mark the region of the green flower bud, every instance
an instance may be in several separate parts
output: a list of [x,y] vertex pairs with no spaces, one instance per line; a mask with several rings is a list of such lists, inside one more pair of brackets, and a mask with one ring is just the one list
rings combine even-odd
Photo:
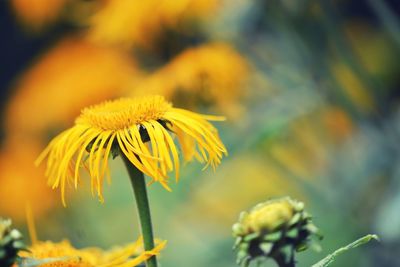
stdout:
[[11,228],[11,220],[5,220],[0,218],[0,266],[9,267],[13,265],[16,261],[18,257],[18,252],[27,248],[22,240],[22,234],[17,230]]
[[318,245],[310,238],[314,235],[320,237],[318,229],[311,221],[311,216],[304,211],[304,204],[288,197],[266,201],[257,205],[248,212],[242,212],[238,222],[234,224],[232,228],[234,237],[236,237],[234,249],[238,249],[237,258],[237,263],[247,267],[252,260],[263,260],[270,258],[276,261],[279,266],[294,266],[294,255],[295,251],[302,251],[306,249],[311,245]]

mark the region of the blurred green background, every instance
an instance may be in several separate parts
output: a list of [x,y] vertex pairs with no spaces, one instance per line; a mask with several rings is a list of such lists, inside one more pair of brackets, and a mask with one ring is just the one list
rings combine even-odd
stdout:
[[25,229],[25,205],[29,202],[34,211],[40,239],[58,241],[67,237],[76,247],[97,246],[106,248],[135,240],[140,235],[132,192],[127,175],[119,158],[111,161],[112,185],[105,185],[105,204],[90,196],[89,185],[67,192],[68,208],[63,208],[58,194],[47,187],[43,169],[34,167],[33,161],[51,138],[71,125],[82,107],[110,98],[151,94],[161,94],[178,106],[202,113],[224,115],[228,121],[216,124],[230,154],[214,172],[194,163],[183,166],[181,181],[172,185],[173,192],[169,193],[156,184],[149,187],[155,233],[158,238],[169,240],[160,259],[162,266],[235,266],[235,254],[232,250],[231,226],[237,219],[240,212],[272,197],[289,195],[304,202],[324,236],[322,253],[308,251],[298,254],[299,266],[309,266],[335,249],[367,233],[377,233],[382,239],[340,257],[332,266],[400,266],[400,190],[399,147],[400,121],[399,105],[400,67],[400,8],[397,1],[237,0],[177,0],[173,1],[77,0],[9,0],[0,2],[0,81],[1,87],[0,216],[12,218],[17,227]]

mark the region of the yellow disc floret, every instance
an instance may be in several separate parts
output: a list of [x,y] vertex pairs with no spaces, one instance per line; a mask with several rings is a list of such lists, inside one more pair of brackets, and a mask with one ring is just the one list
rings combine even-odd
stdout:
[[243,219],[242,224],[246,232],[250,233],[253,232],[257,232],[263,230],[267,230],[271,231],[283,224],[291,219],[294,213],[294,208],[292,204],[288,199],[281,199],[266,205],[261,205],[257,206],[248,214]]
[[150,96],[152,97],[132,98],[123,98],[113,101],[109,101],[90,107],[84,109],[76,121],[77,124],[85,124],[104,130],[119,130],[131,127],[136,124],[136,125],[153,120],[158,120],[162,119],[164,115],[172,106],[169,102],[165,101],[164,97],[158,96]]

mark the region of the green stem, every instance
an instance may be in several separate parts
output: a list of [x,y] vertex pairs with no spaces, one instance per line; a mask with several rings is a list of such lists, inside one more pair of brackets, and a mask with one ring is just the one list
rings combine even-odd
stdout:
[[[124,154],[120,153],[121,156],[128,171],[133,189],[136,201],[139,217],[143,237],[144,245],[144,249],[147,251],[154,249],[154,241],[152,227],[150,211],[145,181],[144,174],[134,166]],[[157,267],[157,263],[156,256],[153,256],[146,261],[146,267]]]

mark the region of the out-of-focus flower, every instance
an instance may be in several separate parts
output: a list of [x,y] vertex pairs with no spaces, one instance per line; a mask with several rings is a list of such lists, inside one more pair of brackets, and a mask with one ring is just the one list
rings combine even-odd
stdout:
[[370,74],[389,84],[394,81],[396,81],[398,75],[399,63],[397,59],[399,55],[396,44],[385,32],[376,27],[367,24],[354,21],[346,21],[345,26],[346,36],[352,44],[352,48],[362,65],[368,72]]
[[365,112],[369,112],[373,111],[375,105],[373,100],[369,92],[368,86],[349,66],[345,64],[340,62],[335,62],[331,67],[333,73],[338,83],[344,92],[347,96],[355,105],[360,111]]
[[31,203],[32,208],[37,216],[41,217],[55,205],[54,194],[46,185],[43,175],[43,169],[36,168],[33,163],[37,155],[40,151],[39,146],[31,143],[25,143],[20,140],[17,142],[7,141],[1,151],[0,158],[0,213],[11,218],[17,222],[21,222],[25,220],[25,208],[27,203]]
[[[274,165],[266,159],[253,154],[244,154],[232,158],[221,166],[213,179],[200,179],[200,181],[190,195],[190,200],[185,203],[181,210],[181,216],[187,219],[192,219],[196,221],[192,223],[198,223],[198,214],[202,214],[201,218],[205,223],[210,221],[217,222],[219,227],[215,228],[219,231],[227,228],[236,217],[238,210],[242,210],[252,204],[268,197],[274,197],[281,196],[288,193],[295,196],[303,196],[301,189],[292,181],[284,176]],[[251,180],[246,178],[251,176]]]
[[319,172],[323,172],[329,160],[329,141],[327,131],[321,131],[322,128],[325,127],[324,122],[320,115],[324,110],[323,109],[297,120],[291,124],[286,134],[280,136],[274,141],[269,140],[267,143],[266,148],[267,153],[292,175],[307,180],[312,180]]
[[6,133],[13,136],[18,135],[40,137],[48,135],[49,130],[67,127],[83,107],[112,97],[121,96],[126,85],[137,77],[138,71],[127,55],[114,50],[94,45],[77,38],[65,38],[59,42],[48,52],[39,58],[35,64],[21,77],[17,84],[15,93],[11,98],[6,109]]
[[330,149],[334,148],[337,144],[343,143],[354,131],[355,127],[349,115],[339,108],[332,106],[324,106],[292,123],[286,134],[282,135],[276,140],[267,142],[266,151],[280,164],[289,172],[297,177],[311,180],[315,177],[320,177],[321,173],[325,172],[328,165],[331,159]]
[[55,21],[59,16],[68,0],[33,0],[11,0],[10,3],[17,17],[27,26],[36,30],[40,29],[50,23]]
[[11,228],[11,220],[5,220],[0,217],[0,266],[7,267],[12,266],[16,260],[18,256],[18,252],[26,247],[22,240],[22,234],[17,230]]
[[233,225],[233,234],[236,239],[235,247],[238,247],[238,263],[248,266],[251,261],[257,258],[271,258],[275,260],[279,266],[294,266],[294,251],[301,251],[307,248],[311,240],[311,235],[318,235],[318,230],[311,221],[311,216],[304,211],[304,204],[287,197],[284,198],[274,199],[257,205],[248,212],[242,212],[239,219],[239,222]]
[[354,126],[352,121],[348,114],[343,110],[338,107],[332,107],[327,107],[322,113],[322,117],[324,125],[334,142],[339,142],[344,140],[352,134],[354,130]]
[[201,104],[212,105],[218,110],[223,112],[230,117],[236,117],[241,111],[241,107],[239,103],[246,94],[245,86],[246,82],[249,77],[249,64],[245,59],[228,44],[220,43],[214,43],[187,49],[165,66],[141,81],[137,85],[132,91],[133,96],[141,95],[150,93],[163,95],[174,102],[187,108],[192,108]]
[[139,170],[161,184],[169,191],[167,172],[175,170],[177,181],[179,176],[179,158],[177,149],[168,129],[175,133],[181,145],[185,159],[190,160],[194,157],[200,161],[205,161],[214,168],[220,163],[223,154],[227,154],[226,148],[219,138],[217,130],[207,120],[223,120],[224,118],[199,114],[174,107],[161,96],[149,96],[138,98],[124,98],[99,104],[82,110],[81,115],[77,118],[73,127],[65,131],[53,139],[38,159],[38,163],[48,156],[46,175],[54,188],[61,187],[61,196],[65,206],[65,187],[68,182],[72,182],[77,189],[79,181],[79,169],[82,164],[86,164],[91,177],[92,191],[96,191],[102,201],[102,184],[108,169],[108,155],[122,152],[125,157]]
[[65,240],[55,243],[48,241],[40,241],[29,247],[27,251],[20,252],[19,255],[26,262],[34,260],[40,263],[40,267],[124,267],[137,266],[153,256],[159,254],[161,250],[165,247],[166,241],[158,242],[157,246],[152,251],[143,251],[141,245],[142,241],[140,237],[135,243],[108,251],[104,251],[98,248],[91,248],[77,249],[71,245],[69,241]]
[[167,28],[176,28],[179,26],[183,26],[182,22],[186,21],[191,22],[194,18],[207,17],[211,15],[213,10],[217,9],[218,0],[181,0],[169,1],[165,0],[159,1],[155,0],[137,1],[113,0],[106,0],[100,10],[94,14],[91,20],[91,28],[89,31],[89,39],[102,44],[109,44],[127,47],[134,45],[144,47],[151,46],[151,43],[161,30]]
[[20,250],[14,258],[14,267],[21,266],[61,267],[126,267],[137,266],[152,257],[157,255],[163,250],[166,245],[167,241],[163,240],[155,239],[156,247],[146,252],[141,245],[144,242],[142,237],[138,238],[135,242],[124,246],[116,247],[108,251],[105,251],[99,248],[94,247],[79,249],[73,247],[67,239],[60,242],[42,241],[38,240],[32,211],[30,205],[27,205],[25,210],[28,228],[32,245],[27,247],[20,241],[21,236],[17,230],[10,230],[10,222],[0,220],[0,251],[4,240],[9,236],[21,243],[17,246],[24,248],[24,250]]

